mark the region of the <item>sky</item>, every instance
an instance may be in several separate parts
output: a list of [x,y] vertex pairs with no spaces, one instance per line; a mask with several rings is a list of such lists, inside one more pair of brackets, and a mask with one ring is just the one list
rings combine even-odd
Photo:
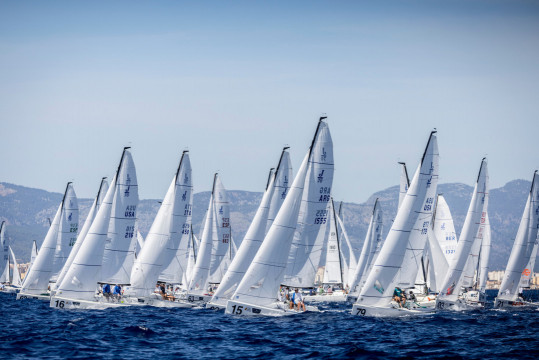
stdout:
[[530,179],[539,164],[539,2],[511,0],[429,1],[157,1],[0,1],[0,181],[62,193],[67,181],[72,181],[78,197],[95,197],[102,176],[112,178],[124,146],[132,146],[141,199],[162,199],[178,165],[183,150],[190,150],[195,191],[209,191],[216,171],[228,190],[264,191],[269,169],[277,164],[283,146],[289,146],[295,172],[309,147],[319,117],[326,113],[334,145],[335,169],[333,196],[338,201],[364,202],[373,193],[399,183],[398,161],[406,161],[412,174],[417,167],[431,130],[437,128],[440,154],[440,183],[459,182],[474,185],[482,157],[488,157],[491,189],[515,179]]

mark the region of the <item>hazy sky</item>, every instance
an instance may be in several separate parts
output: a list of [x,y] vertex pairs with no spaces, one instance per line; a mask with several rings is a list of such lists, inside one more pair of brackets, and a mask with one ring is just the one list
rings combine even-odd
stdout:
[[474,183],[482,156],[488,155],[491,187],[498,187],[515,178],[529,179],[539,164],[539,1],[432,1],[155,1],[4,1],[0,2],[0,181],[62,192],[67,181],[73,181],[78,197],[94,197],[102,176],[112,177],[124,146],[131,144],[142,198],[162,198],[177,167],[182,150],[190,150],[196,192],[210,190],[214,171],[219,171],[226,189],[263,191],[269,168],[276,165],[282,146],[289,144],[295,172],[308,147],[320,115],[326,112],[334,143],[335,171],[333,194],[337,200],[361,202],[374,192],[398,184],[400,172],[396,161],[407,161],[413,174],[432,128],[437,127],[440,153],[440,182]]

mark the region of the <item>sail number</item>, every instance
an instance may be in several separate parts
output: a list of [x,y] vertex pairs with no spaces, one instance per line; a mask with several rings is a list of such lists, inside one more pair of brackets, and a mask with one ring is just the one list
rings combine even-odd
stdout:
[[222,242],[228,244],[229,242],[229,238],[230,234],[223,234],[223,237]]
[[423,223],[423,227],[421,231],[421,234],[427,234],[428,230],[428,226],[430,222],[428,221],[427,221]]
[[243,306],[239,306],[233,305],[232,308],[232,314],[239,315],[241,315],[243,311]]
[[126,230],[124,238],[133,238],[134,234],[134,226],[132,225],[126,227]]
[[227,216],[226,218],[224,217],[221,219],[223,220],[222,225],[223,228],[225,228],[229,227],[230,220]]
[[182,232],[180,233],[185,234],[189,234],[190,232],[190,225],[188,224],[183,224],[182,228]]
[[358,308],[360,307],[356,308],[356,315],[360,315],[364,316],[366,313],[366,309],[362,308]]
[[126,207],[125,216],[126,218],[135,217],[136,205],[129,205]]
[[316,213],[314,221],[314,224],[325,224],[327,220],[328,210],[317,210]]
[[432,205],[434,201],[433,198],[427,198],[424,206],[424,211],[431,211],[432,209]]
[[188,216],[192,214],[192,206],[188,204],[186,204],[184,210],[184,216]]

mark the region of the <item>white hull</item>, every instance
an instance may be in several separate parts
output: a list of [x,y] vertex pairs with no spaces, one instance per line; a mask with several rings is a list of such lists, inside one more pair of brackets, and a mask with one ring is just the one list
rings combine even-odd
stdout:
[[16,299],[18,300],[23,299],[34,299],[50,301],[50,295],[38,295],[34,294],[24,293],[19,292],[17,295]]
[[[263,306],[253,305],[237,301],[229,300],[226,307],[225,313],[227,314],[243,316],[284,316],[295,315],[305,313],[302,311],[298,311],[289,309],[287,304],[279,302],[275,302],[269,306]],[[306,311],[318,311],[317,307],[306,306]]]
[[144,304],[130,303],[122,299],[118,302],[108,301],[102,299],[98,301],[79,300],[66,298],[57,296],[53,296],[55,297],[50,298],[50,307],[60,309],[88,309],[103,310],[109,308],[113,308],[129,306],[139,306]]
[[427,308],[418,308],[410,309],[397,307],[399,306],[393,307],[391,304],[387,307],[366,306],[364,305],[354,304],[352,308],[351,314],[355,315],[371,317],[401,317],[408,316],[429,315],[435,312],[433,307]]
[[18,293],[20,290],[21,289],[17,287],[13,287],[8,285],[9,286],[7,286],[2,290],[1,290],[2,292],[11,293]]
[[311,295],[305,295],[303,296],[304,300],[306,303],[311,302],[346,302],[347,300],[347,295],[343,292],[335,292],[331,294]]
[[222,310],[226,309],[226,305],[215,303],[209,302],[206,304],[206,308],[208,308],[214,310]]
[[189,294],[190,293],[181,296],[181,300],[183,300],[192,303],[199,303],[203,302],[206,303],[211,301],[212,297],[212,295],[205,295]]
[[197,304],[188,302],[181,300],[172,301],[153,298],[127,298],[126,303],[135,305],[150,306],[164,308],[193,308]]
[[476,310],[484,307],[484,305],[480,303],[467,302],[463,299],[460,298],[456,301],[452,301],[436,299],[436,311],[463,311]]
[[539,303],[535,303],[524,301],[520,299],[515,301],[513,301],[501,299],[496,298],[494,301],[494,307],[499,309],[512,310],[527,310],[532,309],[539,308]]

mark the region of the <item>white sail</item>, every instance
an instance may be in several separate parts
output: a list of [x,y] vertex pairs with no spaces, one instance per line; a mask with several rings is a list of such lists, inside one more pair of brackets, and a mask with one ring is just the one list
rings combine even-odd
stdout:
[[297,226],[289,255],[283,284],[295,287],[312,287],[320,264],[320,260],[324,246],[325,235],[329,214],[328,204],[330,197],[334,172],[333,149],[332,139],[327,124],[321,121],[316,137],[313,141],[307,174]]
[[290,158],[286,146],[282,151],[277,167],[274,172],[271,168],[265,191],[258,209],[249,227],[238,251],[213,297],[211,302],[215,304],[226,305],[226,302],[231,298],[261,245],[266,233],[266,229],[273,223],[274,217],[270,219],[270,214],[277,214],[287,194],[289,187],[289,178],[291,171]]
[[140,253],[144,245],[145,240],[144,239],[142,235],[138,229],[136,233],[137,245],[137,253]]
[[400,181],[399,196],[398,207],[399,209],[404,199],[410,185],[410,181],[409,179],[407,170],[406,165],[404,162],[399,162],[400,165],[402,165]]
[[10,254],[13,261],[13,270],[11,284],[16,287],[21,287],[22,285],[22,281],[20,273],[18,264],[14,253],[11,247],[9,247]]
[[154,291],[156,283],[159,277],[163,278],[163,269],[171,272],[165,272],[166,279],[173,283],[180,283],[183,273],[186,269],[186,254],[191,231],[192,203],[193,194],[192,190],[191,169],[188,152],[184,151],[182,155],[178,169],[171,183],[145,241],[146,243],[138,255],[131,273],[131,284],[130,291],[137,296],[148,296]]
[[[115,179],[126,179],[126,174],[130,166],[122,166],[127,154],[131,157],[128,151],[129,148],[124,148],[118,169],[92,223],[85,238],[68,271],[63,280],[58,287],[57,294],[68,298],[86,300],[94,300],[97,284],[101,278],[104,251],[107,240],[109,229],[109,225],[112,225],[111,217],[113,205],[121,184]],[[130,240],[132,235],[130,233],[131,227],[123,229],[125,238]],[[136,212],[134,208],[125,208],[124,211],[131,211]],[[122,192],[125,197],[126,187],[122,187]],[[120,230],[117,226],[113,228]]]
[[212,190],[207,211],[202,224],[202,230],[200,242],[196,256],[196,261],[188,287],[188,292],[194,294],[204,294],[207,290],[211,259],[212,257],[213,233],[216,228],[214,225],[215,220],[214,201],[214,196],[215,186],[218,175],[217,172],[214,176]]
[[382,211],[377,197],[374,206],[366,236],[363,245],[361,253],[352,277],[350,281],[351,294],[358,294],[367,278],[369,272],[375,260],[375,254],[380,249],[382,240],[381,235],[383,226],[382,221]]
[[458,243],[453,220],[449,207],[443,195],[439,194],[437,198],[435,214],[434,227],[433,231],[435,236],[439,243],[448,264],[452,261],[455,255]]
[[368,305],[380,307],[387,307],[391,301],[395,287],[407,288],[412,286],[416,276],[426,240],[428,228],[431,220],[438,179],[438,164],[439,156],[435,130],[431,134],[420,164],[414,175],[409,188],[394,221],[387,237],[361,291],[357,301],[358,305]]
[[9,282],[9,268],[8,271],[8,275],[6,278],[4,274],[5,272],[5,266],[9,259],[9,240],[7,231],[7,227],[5,221],[2,221],[0,228],[0,248],[1,252],[0,259],[0,274],[2,274],[0,278],[0,283]]
[[289,147],[284,147],[281,154],[274,176],[272,194],[270,194],[271,202],[269,206],[269,210],[266,228],[266,234],[271,226],[285,199],[291,183],[293,174],[290,156],[288,151]]
[[[442,283],[444,280],[448,270],[449,266],[448,262],[436,237],[435,233],[432,228],[428,228],[428,240],[427,244],[428,250],[427,252],[428,256],[428,263],[429,265],[427,271],[428,272],[427,279],[430,290],[436,293],[440,292]],[[437,223],[435,219],[433,223]]]
[[[295,230],[298,225],[298,218],[303,196],[306,177],[313,160],[320,160],[311,156],[314,151],[324,139],[324,137],[319,138],[319,131],[329,131],[326,124],[321,117],[308,153],[304,159],[298,172],[280,209],[261,246],[234,294],[233,299],[251,304],[264,305],[270,305],[276,301],[280,284],[282,283]],[[318,193],[315,199],[319,199]],[[308,200],[316,200],[312,198]]]
[[522,273],[520,280],[520,287],[523,288],[530,288],[530,281],[533,276],[534,272],[533,272],[537,255],[538,254],[539,246],[539,237],[536,241],[530,257],[530,259],[528,263]]
[[[164,255],[163,262],[164,267],[159,276],[159,280],[164,282],[177,284],[181,283],[187,267],[189,242],[191,238],[192,209],[193,203],[193,194],[192,171],[189,155],[187,151],[184,150],[177,175],[175,208],[173,229],[171,233],[171,240],[167,244]],[[146,241],[150,238],[148,234]]]
[[10,281],[10,267],[9,256],[8,259],[4,264],[5,265],[3,270],[1,274],[0,272],[0,283],[9,283]]
[[489,218],[487,213],[486,217],[485,230],[483,240],[481,244],[480,256],[479,263],[478,287],[481,292],[485,292],[488,278],[488,266],[490,257],[491,243],[491,230]]
[[497,300],[502,300],[515,301],[518,296],[521,277],[526,269],[530,270],[528,276],[533,272],[533,267],[527,268],[532,254],[535,261],[534,248],[537,248],[537,240],[539,224],[539,175],[536,170],[533,176],[532,184],[513,246],[506,270],[499,290]]
[[227,301],[231,298],[238,285],[257,252],[261,244],[264,239],[270,204],[274,188],[273,188],[275,176],[271,176],[274,172],[270,171],[270,178],[260,204],[254,217],[249,227],[238,251],[215,293],[214,294],[211,302],[216,304],[225,305]]
[[59,241],[59,237],[65,236],[65,232],[60,234],[60,223],[65,220],[64,207],[64,201],[69,190],[72,190],[71,183],[68,183],[65,193],[41,247],[32,267],[25,277],[25,280],[21,289],[21,293],[33,294],[38,295],[47,292],[49,285],[49,281],[53,273],[53,263],[57,247]]
[[466,263],[471,253],[472,247],[477,238],[482,238],[486,213],[488,204],[488,173],[486,159],[482,159],[481,165],[466,218],[463,227],[458,243],[454,259],[450,264],[448,273],[443,282],[440,293],[437,300],[448,300],[454,302],[458,299],[460,289],[464,279],[463,274]]
[[79,214],[78,203],[76,195],[70,182],[65,192],[63,202],[62,200],[63,207],[60,220],[57,239],[56,248],[53,259],[52,273],[50,281],[55,283],[77,239]]
[[212,247],[211,258],[208,283],[220,283],[230,263],[232,241],[230,227],[230,211],[227,193],[218,175],[215,180],[213,195],[213,216]]
[[[63,280],[76,255],[78,252],[84,239],[87,234],[101,204],[108,188],[108,183],[105,176],[101,181],[97,195],[89,211],[88,215],[82,228],[73,246],[65,263],[62,268],[54,285],[53,289],[57,289],[59,285]],[[36,253],[37,255],[37,248]]]
[[342,215],[340,213],[337,217],[337,230],[340,237],[340,248],[342,256],[343,262],[343,284],[350,286],[352,277],[357,266],[357,258],[353,247],[348,235],[342,219]]
[[342,277],[343,270],[341,260],[340,241],[337,226],[337,216],[334,207],[333,200],[331,200],[329,204],[329,212],[328,216],[329,226],[329,235],[327,243],[326,256],[326,265],[325,263],[323,282],[325,284],[343,284],[343,275]]
[[125,150],[117,175],[116,184],[107,236],[103,258],[101,278],[99,280],[104,283],[115,284],[128,284],[131,271],[134,260],[134,253],[131,244],[135,231],[136,210],[139,201],[137,179],[135,166],[130,152]]
[[187,265],[186,270],[182,279],[182,289],[186,290],[191,280],[196,261],[196,244],[198,243],[194,234],[191,225],[191,237],[189,242],[187,258]]

